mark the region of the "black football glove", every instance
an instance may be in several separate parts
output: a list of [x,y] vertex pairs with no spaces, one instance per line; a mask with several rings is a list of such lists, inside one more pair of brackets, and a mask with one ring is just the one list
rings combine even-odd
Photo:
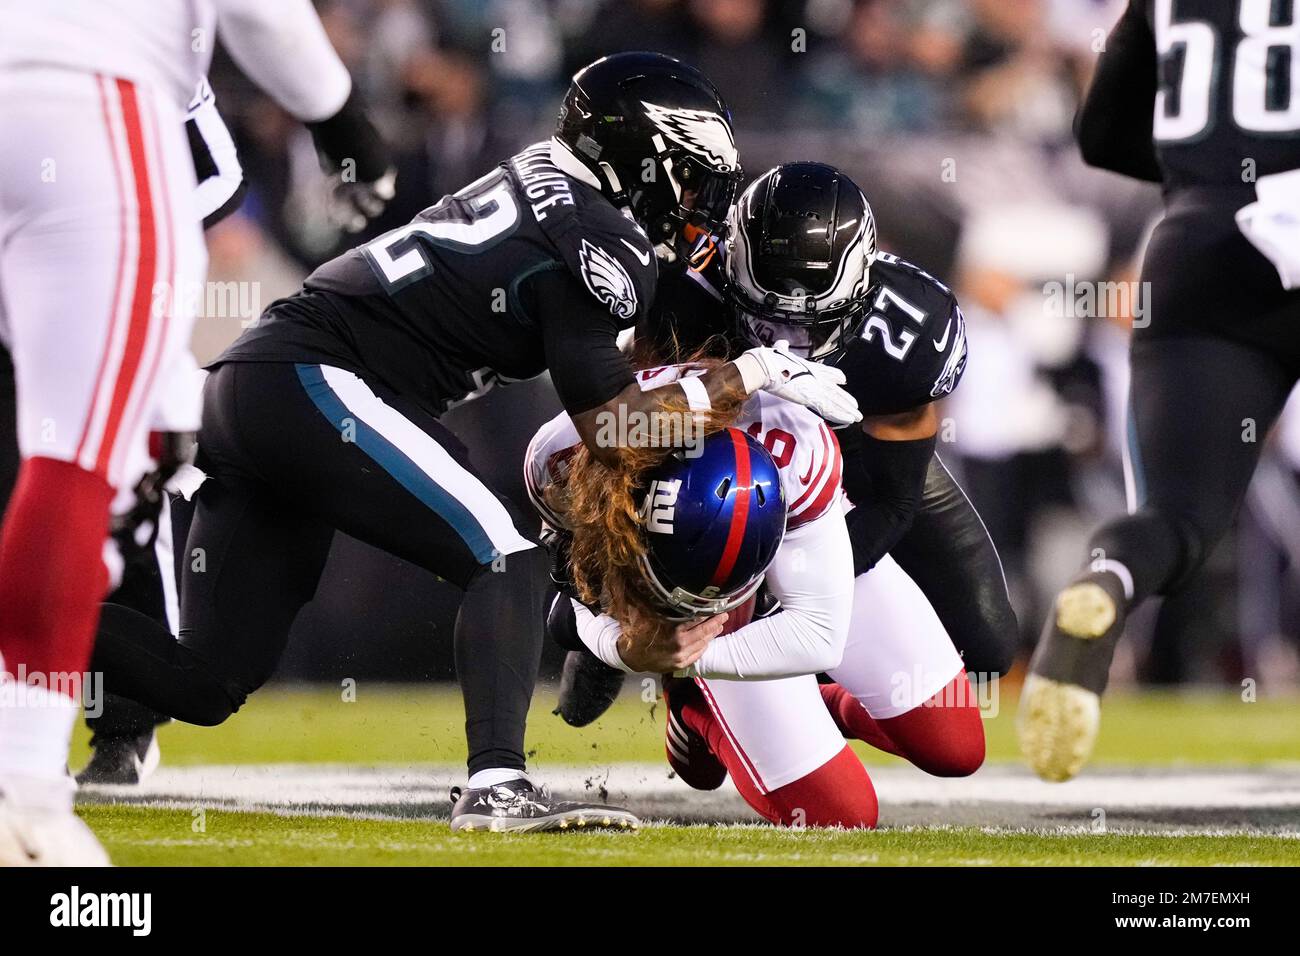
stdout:
[[152,432],[149,438],[151,454],[157,463],[156,467],[142,477],[135,487],[135,502],[127,512],[112,517],[111,533],[126,555],[134,548],[152,548],[158,532],[158,524],[165,487],[182,465],[192,462],[195,450],[195,434],[188,432]]
[[541,542],[546,549],[550,559],[549,573],[552,581],[564,597],[578,598],[577,590],[572,580],[570,552],[572,541],[572,533],[565,530],[547,528],[540,536]]
[[395,193],[396,172],[385,143],[365,112],[355,88],[335,116],[307,125],[324,167],[331,176],[329,215],[335,224],[349,232],[360,232],[368,220],[377,217]]

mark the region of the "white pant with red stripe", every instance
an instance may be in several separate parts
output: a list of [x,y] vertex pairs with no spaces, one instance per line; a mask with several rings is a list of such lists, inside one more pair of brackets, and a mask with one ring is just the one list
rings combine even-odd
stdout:
[[[940,692],[964,667],[947,632],[921,590],[888,555],[870,571],[856,578],[850,631],[842,663],[827,675],[855,696],[874,719],[886,719],[906,713]],[[830,716],[813,675],[767,681],[697,680],[713,713],[737,751],[758,791],[767,793],[802,778],[835,757],[845,745],[843,736]]]
[[20,448],[24,458],[42,456],[73,462],[102,476],[116,488],[130,487],[149,466],[147,436],[162,379],[188,345],[193,319],[190,295],[172,296],[170,291],[191,289],[205,277],[206,253],[194,202],[195,177],[179,109],[166,97],[134,83],[72,70],[34,66],[0,71],[0,335],[13,354],[16,369]]

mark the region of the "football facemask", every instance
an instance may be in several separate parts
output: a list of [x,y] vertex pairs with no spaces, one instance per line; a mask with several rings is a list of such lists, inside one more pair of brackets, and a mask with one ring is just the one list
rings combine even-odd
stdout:
[[847,306],[828,315],[786,311],[777,304],[755,303],[735,283],[728,283],[725,294],[733,320],[744,338],[753,344],[771,347],[776,341],[787,340],[789,352],[811,361],[821,361],[835,354],[843,345],[851,330],[866,308],[866,297],[859,297]]
[[[738,164],[733,172],[722,172],[712,169],[683,151],[674,149],[661,156],[657,164],[660,178],[671,190],[673,198],[662,198],[656,205],[667,208],[663,213],[642,225],[654,243],[671,248],[673,256],[692,261],[705,241],[720,242],[725,232],[728,212],[737,198],[743,174]],[[631,191],[632,208],[649,206],[642,192]],[[663,189],[662,183],[645,187]]]

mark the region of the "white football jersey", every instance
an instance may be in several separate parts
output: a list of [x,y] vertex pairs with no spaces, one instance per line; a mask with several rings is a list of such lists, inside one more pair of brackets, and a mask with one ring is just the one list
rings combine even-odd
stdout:
[[207,70],[215,40],[215,12],[209,0],[191,0],[187,2],[148,0],[49,0],[35,5],[27,0],[0,0],[0,67],[28,65],[64,66],[152,85],[169,90],[179,108],[184,106]]
[[[842,458],[837,439],[825,421],[805,407],[760,391],[749,397],[735,424],[765,446],[778,466],[788,509],[787,531],[793,531],[840,505]],[[554,527],[564,527],[564,519],[546,503],[546,489],[567,480],[568,464],[582,442],[568,414],[562,412],[539,429],[526,451],[524,467],[525,484],[531,499],[546,523]],[[683,376],[703,374],[703,369],[686,365],[673,365],[638,371],[636,380],[644,391],[670,384]]]
[[184,110],[210,63],[219,26],[223,42],[241,69],[294,116],[307,122],[326,118],[341,107],[351,87],[350,77],[326,37],[318,16],[308,0],[39,0],[0,0],[0,69],[27,66],[55,66],[111,76],[151,86],[168,94],[179,110]]

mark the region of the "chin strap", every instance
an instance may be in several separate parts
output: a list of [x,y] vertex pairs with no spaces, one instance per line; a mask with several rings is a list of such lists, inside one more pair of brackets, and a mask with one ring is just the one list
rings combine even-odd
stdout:
[[661,262],[670,264],[676,262],[678,258],[677,252],[671,243],[665,242],[661,242],[654,246],[654,251],[657,257]]

